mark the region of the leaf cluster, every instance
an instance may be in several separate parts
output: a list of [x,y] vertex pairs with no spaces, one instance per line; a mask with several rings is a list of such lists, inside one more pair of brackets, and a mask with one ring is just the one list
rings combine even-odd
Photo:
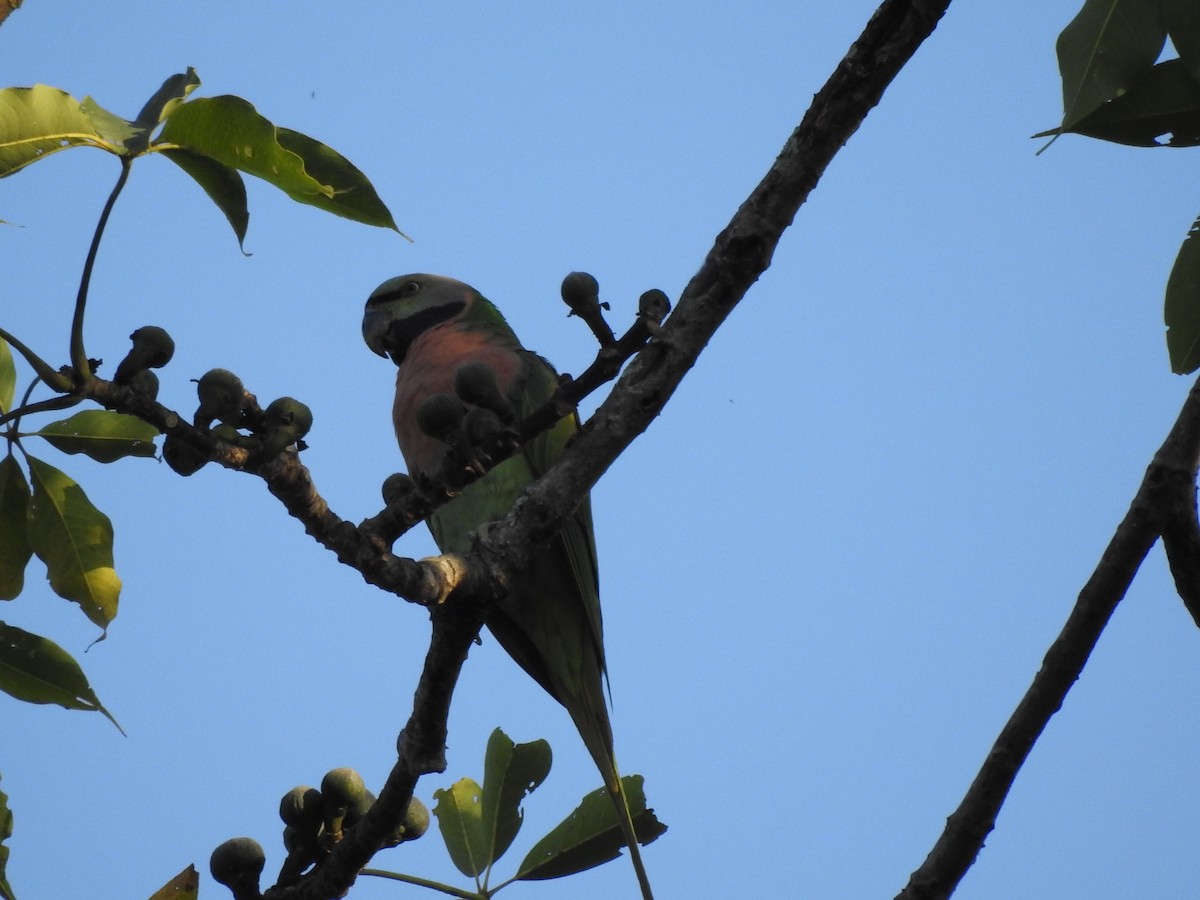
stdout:
[[[434,814],[451,859],[460,872],[475,881],[475,892],[434,884],[402,874],[369,869],[364,874],[421,884],[471,900],[486,900],[513,882],[553,879],[573,875],[617,858],[625,844],[613,806],[603,788],[588,794],[570,815],[534,844],[510,878],[495,886],[490,883],[493,866],[510,848],[524,821],[523,800],[542,784],[550,771],[552,759],[550,745],[544,740],[516,744],[498,727],[492,734],[485,753],[483,784],[466,777],[434,793]],[[646,805],[641,776],[635,775],[621,779],[640,844],[649,844],[667,830]]]
[[192,67],[167,79],[132,120],[108,111],[89,96],[78,102],[67,92],[44,85],[0,89],[0,177],[8,176],[52,154],[78,145],[101,148],[127,161],[149,154],[162,154],[193,179],[222,211],[242,246],[249,221],[246,188],[240,173],[251,174],[277,187],[294,200],[358,222],[399,231],[392,216],[362,172],[335,150],[308,136],[272,123],[247,101],[234,95],[188,99],[201,82]]
[[[298,201],[355,221],[397,230],[394,219],[364,175],[338,152],[311,137],[273,124],[244,99],[230,96],[190,99],[200,80],[191,68],[166,80],[133,119],[122,118],[88,96],[79,102],[66,92],[46,85],[0,89],[0,178],[10,176],[58,152],[75,147],[95,147],[118,157],[121,173],[100,216],[85,263],[69,337],[69,364],[57,369],[0,326],[0,436],[6,443],[0,462],[0,600],[12,600],[24,590],[26,569],[34,555],[44,562],[51,590],[76,603],[90,620],[104,630],[117,614],[121,583],[114,567],[112,523],[71,476],[28,451],[25,441],[37,437],[66,454],[83,454],[100,463],[156,455],[155,437],[179,418],[167,410],[156,426],[141,410],[156,406],[158,379],[152,370],[169,362],[175,344],[162,328],[147,325],[132,333],[133,348],[116,369],[113,382],[101,382],[94,374],[99,362],[86,355],[84,317],[91,273],[106,222],[137,158],[154,154],[164,155],[198,183],[225,216],[242,247],[249,219],[243,173],[261,178]],[[0,621],[0,690],[27,702],[98,711],[117,723],[100,702],[78,663],[57,643]],[[260,458],[300,442],[312,419],[305,406],[282,397],[250,423],[244,415],[227,427],[231,447],[252,441]],[[25,431],[21,424],[39,413],[67,408],[93,397],[101,384],[126,396],[128,413],[94,408]],[[16,403],[17,374],[12,350],[23,356],[34,376],[20,403]],[[0,793],[0,843],[11,833],[11,816]],[[0,846],[0,900],[13,895],[4,877],[8,848]],[[57,393],[48,399],[29,401],[39,384]],[[199,438],[209,437],[205,422]]]
[[[1056,44],[1063,91],[1063,118],[1059,126],[1034,137],[1075,133],[1121,144],[1142,147],[1194,147],[1200,144],[1200,14],[1193,0],[1088,0],[1061,33]],[[1183,375],[1200,368],[1200,217],[1196,218],[1181,247],[1167,283],[1164,311],[1168,352],[1172,372]],[[1180,56],[1159,62],[1168,38]]]

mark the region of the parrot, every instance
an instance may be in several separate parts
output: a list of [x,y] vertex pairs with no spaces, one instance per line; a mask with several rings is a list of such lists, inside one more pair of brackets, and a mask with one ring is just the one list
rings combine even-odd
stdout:
[[[393,417],[396,439],[411,476],[434,478],[452,448],[419,427],[423,403],[435,395],[452,400],[461,368],[476,372],[481,364],[491,370],[502,398],[518,421],[551,398],[559,381],[549,362],[524,348],[498,309],[475,288],[446,276],[411,274],[390,278],[373,291],[366,303],[361,331],[368,348],[398,365]],[[612,730],[605,695],[607,677],[598,587],[598,568],[589,498],[585,498],[557,536],[510,585],[510,590],[488,614],[485,625],[505,651],[568,712],[601,774],[614,806],[644,900],[653,898],[615,760]],[[572,412],[430,514],[427,524],[442,553],[469,553],[472,531],[507,514],[523,489],[547,470],[579,428],[578,415]]]

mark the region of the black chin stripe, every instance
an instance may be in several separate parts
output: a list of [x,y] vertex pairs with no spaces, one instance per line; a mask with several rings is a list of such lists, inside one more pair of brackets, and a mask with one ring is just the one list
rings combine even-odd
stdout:
[[426,308],[402,319],[395,320],[388,329],[385,341],[385,348],[395,363],[399,365],[414,340],[433,327],[457,316],[465,309],[466,304],[462,301]]

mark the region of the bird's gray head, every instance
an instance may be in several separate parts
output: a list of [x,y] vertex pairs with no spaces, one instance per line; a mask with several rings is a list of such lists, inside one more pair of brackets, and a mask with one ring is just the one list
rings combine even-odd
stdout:
[[397,365],[401,363],[413,341],[423,333],[443,323],[458,319],[480,298],[478,292],[467,284],[444,276],[425,274],[408,274],[387,280],[372,292],[366,303],[362,325],[363,336],[368,348],[382,356],[390,356]]

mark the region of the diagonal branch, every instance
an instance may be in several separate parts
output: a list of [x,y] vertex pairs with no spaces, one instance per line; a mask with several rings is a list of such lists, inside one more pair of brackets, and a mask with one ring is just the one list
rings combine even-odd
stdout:
[[[730,311],[768,266],[776,244],[838,150],[847,142],[921,43],[931,34],[951,0],[885,0],[827,82],[770,170],[720,235],[701,268],[686,288],[675,311],[633,363],[561,459],[525,493],[505,519],[482,530],[455,599],[489,597],[501,590],[508,574],[525,566],[542,545],[549,541],[611,463],[654,419]],[[449,698],[470,639],[463,636],[477,632],[487,602],[466,603],[468,624],[442,646],[438,629],[417,690],[417,703],[401,743],[401,755],[381,793],[369,832],[336,846],[317,874],[292,888],[267,892],[276,900],[326,900],[348,887],[390,824],[398,821],[417,778],[439,759],[422,752],[443,739]],[[458,603],[435,609],[435,620],[458,620]],[[412,738],[423,734],[422,749]],[[424,702],[433,718],[421,714]]]
[[1077,679],[1111,616],[1177,503],[1181,490],[1191,495],[1193,521],[1195,481],[1200,454],[1200,380],[1193,387],[1171,431],[1151,463],[1129,509],[1084,588],[1061,633],[1048,650],[1043,665],[994,744],[980,770],[956,811],[948,818],[945,829],[921,867],[916,870],[896,900],[938,900],[949,897],[976,858],[1021,767],[1052,716],[1060,709],[1068,692]]

